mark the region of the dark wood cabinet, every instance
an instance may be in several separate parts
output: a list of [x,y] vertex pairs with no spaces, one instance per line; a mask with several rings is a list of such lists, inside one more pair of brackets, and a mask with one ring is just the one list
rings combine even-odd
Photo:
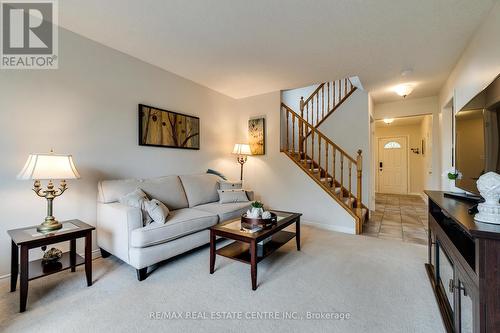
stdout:
[[447,332],[500,332],[500,225],[475,222],[472,215],[468,213],[468,209],[473,205],[469,202],[444,196],[444,192],[434,191],[425,191],[429,198],[429,236],[428,261],[425,265]]

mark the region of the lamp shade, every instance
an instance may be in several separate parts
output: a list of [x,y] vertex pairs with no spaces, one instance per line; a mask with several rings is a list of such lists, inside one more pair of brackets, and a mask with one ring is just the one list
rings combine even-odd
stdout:
[[242,155],[252,155],[250,148],[251,147],[247,144],[235,144],[232,154]]
[[31,154],[22,170],[18,175],[17,178],[23,180],[57,180],[59,179],[64,180],[81,178],[75,166],[71,155],[49,154]]

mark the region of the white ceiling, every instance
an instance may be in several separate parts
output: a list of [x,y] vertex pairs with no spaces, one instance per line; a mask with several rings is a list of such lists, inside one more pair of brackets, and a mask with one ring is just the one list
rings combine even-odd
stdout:
[[[233,97],[238,98],[284,89],[294,88],[353,75],[359,76],[365,89],[372,91],[375,102],[384,102],[401,99],[389,90],[393,85],[403,82],[419,83],[410,98],[436,95],[479,24],[493,4],[494,0],[316,0],[312,1],[298,0],[142,0],[65,0],[59,1],[60,25],[77,33]],[[400,72],[410,67],[414,70],[410,76],[402,78]]]

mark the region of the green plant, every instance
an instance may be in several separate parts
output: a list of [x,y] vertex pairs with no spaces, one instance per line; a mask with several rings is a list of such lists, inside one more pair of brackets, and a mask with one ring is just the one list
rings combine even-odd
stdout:
[[264,204],[263,203],[259,201],[256,201],[254,202],[250,205],[254,208],[263,208]]

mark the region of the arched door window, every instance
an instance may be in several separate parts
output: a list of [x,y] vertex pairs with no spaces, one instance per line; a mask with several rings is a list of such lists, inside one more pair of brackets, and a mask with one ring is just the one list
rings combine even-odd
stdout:
[[384,149],[400,149],[401,147],[401,146],[398,142],[394,141],[389,141],[391,142],[387,142],[384,146]]

